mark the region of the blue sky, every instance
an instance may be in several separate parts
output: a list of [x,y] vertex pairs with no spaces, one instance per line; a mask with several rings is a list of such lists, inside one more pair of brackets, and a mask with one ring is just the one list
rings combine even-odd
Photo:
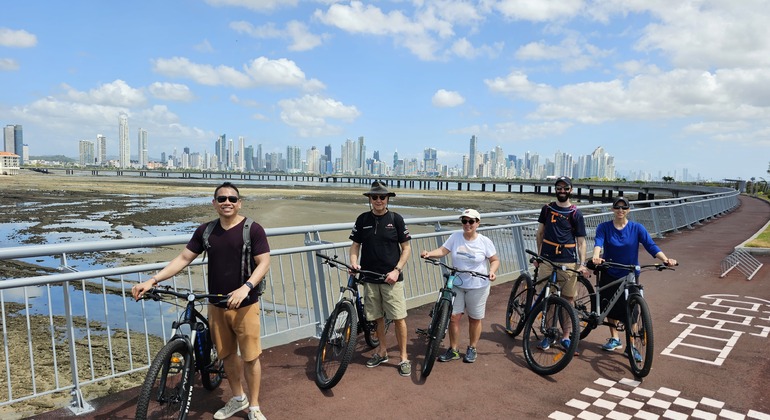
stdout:
[[374,1],[293,0],[29,1],[4,2],[0,37],[0,124],[22,124],[31,155],[61,154],[77,157],[79,140],[95,140],[97,134],[107,135],[109,155],[117,155],[118,114],[128,113],[132,153],[136,156],[137,128],[148,130],[151,158],[188,147],[197,152],[212,151],[219,133],[234,139],[244,135],[247,145],[263,144],[263,152],[286,152],[286,145],[322,148],[331,143],[335,158],[345,140],[365,136],[369,157],[375,149],[386,162],[397,149],[400,158],[421,158],[424,147],[436,147],[440,164],[459,165],[474,134],[482,152],[500,146],[506,154],[539,153],[542,162],[558,151],[579,157],[601,146],[614,157],[620,172],[644,171],[655,176],[682,177],[683,170],[702,179],[770,177],[770,1],[762,0],[603,0],[408,0]]

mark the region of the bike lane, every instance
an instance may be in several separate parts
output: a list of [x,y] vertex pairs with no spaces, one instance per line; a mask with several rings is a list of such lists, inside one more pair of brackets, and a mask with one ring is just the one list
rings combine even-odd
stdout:
[[[476,363],[437,362],[427,380],[421,381],[419,373],[426,342],[413,331],[427,326],[430,304],[410,310],[407,320],[410,357],[413,363],[411,377],[398,376],[395,338],[389,334],[390,362],[369,369],[364,365],[371,353],[360,338],[354,357],[339,385],[328,391],[321,391],[314,384],[314,361],[318,340],[306,339],[265,350],[262,357],[261,411],[270,419],[317,419],[552,418],[759,418],[770,419],[770,401],[766,391],[770,385],[770,353],[766,335],[770,327],[770,256],[756,257],[764,265],[750,282],[736,269],[721,279],[721,261],[737,246],[760,229],[770,218],[770,205],[758,199],[741,197],[741,207],[728,214],[656,240],[667,255],[681,262],[675,271],[645,272],[641,279],[653,318],[655,350],[652,372],[640,382],[633,378],[623,351],[605,352],[600,347],[609,336],[606,327],[601,326],[580,343],[580,353],[560,374],[541,377],[530,370],[523,357],[520,336],[512,339],[504,331],[505,310],[511,283],[492,286]],[[90,401],[97,411],[76,418],[121,419],[133,418],[138,388]],[[208,419],[231,397],[226,383],[213,392],[204,390],[197,381],[189,417]],[[75,418],[68,409],[60,409],[37,418]],[[461,326],[461,354],[467,344],[467,320]],[[642,263],[654,261],[646,253],[639,258]],[[246,418],[246,411],[232,418]]]

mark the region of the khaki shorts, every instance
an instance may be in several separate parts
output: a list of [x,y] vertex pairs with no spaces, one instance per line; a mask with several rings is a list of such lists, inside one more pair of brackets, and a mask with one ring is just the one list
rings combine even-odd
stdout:
[[[557,282],[561,288],[561,296],[565,298],[572,298],[576,295],[577,273],[571,271],[559,270],[557,272]],[[539,265],[537,277],[542,279],[550,276],[553,270],[552,266],[546,262]],[[562,263],[565,267],[576,270],[579,267],[577,263]]]
[[244,361],[249,362],[258,358],[262,352],[260,334],[260,307],[259,302],[248,306],[236,309],[225,309],[212,305],[208,305],[208,316],[212,340],[217,350],[219,359],[223,359],[239,350]]
[[392,285],[385,283],[381,284],[371,283],[364,283],[364,309],[367,320],[373,321],[383,317],[383,314],[392,320],[404,319],[407,315],[406,302],[404,291],[404,286],[403,281]]

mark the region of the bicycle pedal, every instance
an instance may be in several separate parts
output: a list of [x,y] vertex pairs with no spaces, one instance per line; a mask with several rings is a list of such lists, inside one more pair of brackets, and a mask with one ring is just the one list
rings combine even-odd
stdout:
[[417,328],[416,331],[417,334],[423,335],[427,335],[427,331],[426,330],[421,328]]

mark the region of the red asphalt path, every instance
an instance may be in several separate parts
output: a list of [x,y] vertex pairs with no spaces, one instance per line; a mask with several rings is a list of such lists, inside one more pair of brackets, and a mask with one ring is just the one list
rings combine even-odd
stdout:
[[[506,303],[512,283],[503,283],[492,287],[476,363],[468,364],[458,361],[436,364],[430,377],[422,382],[419,373],[424,351],[424,339],[415,334],[415,328],[427,326],[429,305],[410,310],[407,320],[410,357],[413,363],[412,377],[399,377],[396,368],[397,355],[394,336],[390,335],[390,362],[369,370],[364,364],[371,353],[361,342],[344,377],[336,387],[326,392],[319,390],[314,383],[314,359],[318,341],[311,338],[264,350],[262,360],[261,409],[268,419],[432,419],[566,418],[580,414],[579,401],[606,401],[609,397],[589,396],[597,389],[602,392],[606,383],[633,378],[623,353],[602,351],[600,347],[609,336],[606,327],[600,327],[580,343],[580,353],[564,371],[549,377],[541,377],[530,370],[523,357],[520,336],[512,340],[503,330]],[[659,391],[644,407],[661,416],[667,405],[664,396],[685,405],[699,401],[744,415],[751,413],[758,418],[770,418],[770,347],[766,333],[762,337],[760,325],[769,328],[770,298],[770,256],[756,256],[764,265],[750,282],[736,269],[721,279],[721,261],[738,245],[758,231],[770,218],[770,205],[760,199],[742,196],[740,207],[728,214],[656,240],[666,254],[680,262],[676,271],[648,272],[642,278],[654,322],[655,356],[652,370],[639,387]],[[729,294],[741,298],[760,298],[768,301],[739,337],[720,365],[711,364],[660,354],[684,332],[687,325],[671,321],[681,314],[697,315],[688,306],[711,294]],[[90,401],[96,411],[76,417],[66,407],[35,418],[133,419],[138,392],[137,388]],[[196,381],[189,418],[208,419],[231,397],[227,384],[210,393]],[[610,403],[604,410],[600,416],[613,417]],[[641,263],[652,263],[652,259],[642,250]],[[628,406],[635,405],[634,401],[617,404],[616,410]],[[245,411],[232,418],[248,418]],[[708,339],[702,339],[704,346],[714,345]],[[461,332],[467,337],[467,328],[464,322]],[[461,353],[467,344],[466,338],[461,343]]]

